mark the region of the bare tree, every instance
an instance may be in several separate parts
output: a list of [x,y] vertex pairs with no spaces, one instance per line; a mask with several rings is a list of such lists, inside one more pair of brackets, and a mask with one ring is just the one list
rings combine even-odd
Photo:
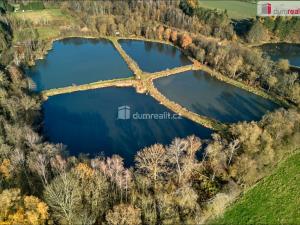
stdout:
[[47,166],[48,166],[50,161],[49,160],[48,155],[39,153],[32,153],[30,155],[28,163],[29,163],[29,168],[33,171],[37,173],[40,177],[44,185],[47,185],[48,183],[48,170]]
[[159,144],[155,144],[155,145],[145,148],[137,153],[136,158],[135,158],[137,170],[141,173],[148,177],[154,182],[154,187],[156,184],[156,182],[159,177],[163,175],[166,171],[165,165],[167,157],[165,148],[161,145]]
[[227,148],[228,149],[227,151],[229,152],[228,161],[228,166],[230,165],[233,157],[236,152],[239,148],[240,147],[239,145],[240,141],[237,139],[236,139],[231,142],[230,143]]
[[167,152],[168,160],[171,164],[175,165],[178,176],[178,181],[180,184],[183,171],[182,170],[182,159],[187,149],[188,145],[188,141],[184,140],[186,139],[175,138],[172,142],[170,146],[167,148]]

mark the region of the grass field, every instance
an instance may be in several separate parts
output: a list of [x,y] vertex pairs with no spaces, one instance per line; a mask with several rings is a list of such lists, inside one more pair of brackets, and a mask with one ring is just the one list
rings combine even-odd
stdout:
[[59,36],[60,33],[58,29],[50,27],[40,27],[42,28],[37,28],[38,33],[39,35],[39,39],[43,40],[47,39],[51,39]]
[[[55,38],[59,36],[60,32],[60,26],[66,26],[70,25],[74,23],[74,18],[67,14],[62,13],[60,9],[46,9],[42,10],[30,11],[21,12],[21,11],[13,13],[14,16],[20,19],[25,20],[32,21],[36,30],[38,35],[38,39],[43,40]],[[26,28],[21,30],[16,31],[14,37],[14,42],[22,41],[26,37],[30,36],[31,29]]]
[[60,9],[45,9],[43,10],[32,11],[28,11],[22,12],[23,11],[16,12],[13,14],[17,17],[21,19],[28,20],[32,21],[34,24],[37,24],[45,22],[59,22],[69,20],[70,18],[62,13]]
[[[59,36],[60,34],[60,32],[58,28],[54,27],[37,27],[36,30],[38,35],[38,39],[41,40],[47,40],[55,38]],[[13,42],[21,42],[25,40],[25,36],[29,37],[32,31],[30,29],[26,28],[15,32]]]
[[248,192],[224,214],[223,218],[213,222],[212,224],[296,224],[300,224],[300,153],[299,153],[292,156],[280,165],[278,169],[270,176],[258,184]]
[[213,9],[227,10],[229,17],[233,19],[239,19],[252,18],[256,16],[257,9],[256,8],[256,4],[250,3],[251,2],[237,1],[239,0],[233,1],[229,1],[223,0],[225,1],[211,0],[199,0],[199,3],[201,7]]

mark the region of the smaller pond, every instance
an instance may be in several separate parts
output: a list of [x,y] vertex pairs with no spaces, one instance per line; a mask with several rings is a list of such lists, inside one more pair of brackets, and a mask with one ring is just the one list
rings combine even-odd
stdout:
[[132,73],[118,52],[114,47],[110,41],[103,39],[70,38],[69,38],[53,42],[53,47],[45,57],[45,59],[36,61],[36,65],[27,69],[26,73],[31,77],[36,84],[36,91],[40,91],[55,88],[63,87],[67,86],[84,84],[101,80],[107,80],[116,78],[120,78],[132,76]]
[[271,111],[280,107],[273,102],[241,89],[229,84],[220,81],[214,78],[202,71],[189,71],[176,75],[160,78],[154,81],[155,86],[168,98],[182,105],[188,109],[200,115],[204,115],[208,117],[214,118],[222,122],[229,122],[229,123],[241,121],[259,120],[269,109]]
[[136,61],[141,69],[146,72],[156,72],[177,67],[191,64],[191,61],[184,55],[182,51],[173,46],[165,44],[155,42],[134,40],[119,40],[119,42],[128,55],[134,60]]
[[[157,102],[150,96],[136,93],[134,88],[106,88],[101,89],[78,92],[50,97],[43,105],[44,119],[44,134],[49,141],[56,143],[61,143],[65,144],[72,155],[76,155],[82,153],[88,153],[92,155],[97,155],[103,152],[107,156],[114,154],[118,154],[124,158],[127,165],[131,165],[137,151],[147,146],[157,143],[168,144],[176,137],[185,137],[192,134],[204,139],[209,138],[212,131],[184,118],[180,119],[173,119],[173,113],[165,107]],[[157,114],[161,118],[141,119],[144,113],[149,116],[149,114]],[[130,115],[130,119],[124,119],[125,115]],[[168,112],[171,117],[168,117]]]
[[270,57],[273,61],[277,61],[280,59],[288,59],[291,66],[292,65],[300,67],[300,44],[279,43],[277,44],[271,43],[269,44],[265,44],[261,46],[262,50],[268,55],[270,56]]

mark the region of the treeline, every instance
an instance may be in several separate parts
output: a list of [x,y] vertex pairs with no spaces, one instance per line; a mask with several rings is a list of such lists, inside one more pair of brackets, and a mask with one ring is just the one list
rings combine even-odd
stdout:
[[258,18],[252,21],[252,25],[250,29],[245,36],[246,40],[251,43],[257,43],[269,41],[271,39],[278,41],[286,41],[299,43],[300,39],[300,19],[297,17],[284,17],[280,16],[278,17],[270,17]]
[[280,16],[275,18],[271,18],[267,17],[263,19],[261,19],[263,24],[268,30],[270,32],[279,37],[280,40],[286,40],[290,41],[299,42],[300,38],[300,21],[299,17],[282,17]]
[[[123,16],[119,20],[127,21],[129,30],[133,30],[138,26],[142,26],[145,22],[156,21],[179,29],[183,29],[195,33],[200,33],[204,35],[212,35],[224,39],[226,38],[231,39],[234,33],[232,28],[226,15],[219,15],[216,11],[214,14],[210,11],[206,11],[203,9],[199,9],[197,15],[186,15],[179,7],[179,1],[165,1],[155,0],[145,1],[147,0],[140,1],[134,0],[132,1],[103,1],[99,2],[91,1],[72,1],[64,3],[72,12],[76,12],[84,18],[88,19],[91,15],[96,16],[110,15],[117,16]],[[101,21],[97,21],[96,22],[101,23]],[[90,25],[91,21],[88,21]]]
[[33,2],[28,2],[24,4],[22,1],[20,5],[20,10],[40,10],[45,9],[45,7],[42,1],[35,1]]
[[180,0],[180,2],[179,6],[187,15],[197,17],[201,22],[202,20],[205,24],[209,24],[211,29],[209,33],[206,33],[206,35],[211,35],[215,37],[219,37],[223,39],[232,39],[235,35],[233,27],[231,23],[231,19],[228,16],[226,10],[224,11],[213,10],[211,9],[200,7],[199,2],[198,0]]

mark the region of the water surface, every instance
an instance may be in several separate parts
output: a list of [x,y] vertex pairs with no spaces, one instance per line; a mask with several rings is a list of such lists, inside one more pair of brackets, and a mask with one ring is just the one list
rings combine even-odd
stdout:
[[69,38],[53,42],[53,49],[46,55],[44,59],[37,61],[35,66],[31,67],[26,71],[36,84],[36,90],[39,91],[54,88],[84,84],[101,80],[107,80],[117,78],[130,77],[132,74],[128,67],[110,41],[103,39]]
[[265,44],[261,46],[262,50],[268,55],[270,56],[270,57],[273,61],[277,61],[280,59],[288,59],[290,64],[290,65],[299,66],[300,68],[300,44],[295,44],[281,43],[275,44],[271,43],[269,44]]
[[[104,152],[107,157],[113,154],[118,154],[124,158],[127,164],[131,164],[137,151],[147,146],[157,143],[169,144],[174,137],[184,137],[193,134],[202,138],[209,138],[212,131],[186,119],[153,119],[137,120],[132,118],[137,111],[139,114],[146,113],[157,114],[168,113],[173,114],[172,112],[157,102],[150,96],[137,94],[133,88],[105,88],[54,96],[49,98],[43,105],[44,119],[44,133],[48,140],[55,143],[62,143],[67,145],[71,154],[88,153],[92,155],[96,155]],[[118,119],[118,106],[129,105],[131,113],[131,119],[126,120]]]
[[182,105],[193,112],[210,117],[211,117],[223,122],[232,122],[245,121],[258,120],[269,110],[273,110],[278,107],[275,103],[251,93],[238,88],[229,84],[220,81],[214,78],[202,71],[191,71],[158,79],[154,81],[155,86],[168,98]]
[[191,64],[191,62],[180,50],[173,46],[165,44],[155,42],[134,40],[119,40],[119,42],[128,55],[134,60],[135,60],[141,69],[146,72],[156,72],[177,67]]

